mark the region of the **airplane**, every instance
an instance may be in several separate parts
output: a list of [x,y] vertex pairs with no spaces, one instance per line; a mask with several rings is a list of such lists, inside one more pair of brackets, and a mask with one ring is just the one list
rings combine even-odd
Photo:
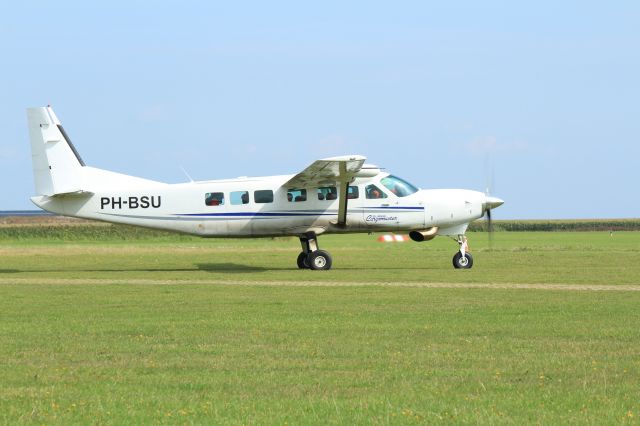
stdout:
[[422,190],[376,166],[365,163],[366,157],[359,155],[348,155],[317,160],[297,174],[265,177],[250,177],[169,184],[88,166],[84,162],[51,107],[27,108],[27,117],[30,139],[36,196],[30,198],[34,204],[44,210],[61,215],[172,231],[206,237],[261,237],[294,236],[299,238],[302,249],[297,258],[297,265],[300,269],[327,270],[332,267],[332,255],[319,247],[318,235],[337,233],[409,232],[410,239],[420,242],[431,240],[437,236],[452,237],[460,246],[453,258],[453,267],[467,270],[473,266],[473,257],[468,251],[466,232],[469,223],[486,215],[490,222],[491,210],[503,204],[503,200],[478,191],[455,189]]

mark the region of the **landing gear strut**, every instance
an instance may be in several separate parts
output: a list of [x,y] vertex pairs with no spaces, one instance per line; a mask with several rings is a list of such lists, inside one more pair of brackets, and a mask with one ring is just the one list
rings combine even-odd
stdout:
[[332,265],[332,259],[329,253],[319,249],[318,245],[317,236],[314,232],[309,232],[300,237],[300,240],[302,248],[302,252],[298,255],[297,264],[300,269],[325,270],[329,270]]
[[460,246],[459,251],[454,255],[453,260],[453,264],[454,268],[459,269],[468,269],[472,268],[473,264],[473,258],[469,252],[468,254],[468,249],[467,238],[463,235],[459,235],[457,241]]

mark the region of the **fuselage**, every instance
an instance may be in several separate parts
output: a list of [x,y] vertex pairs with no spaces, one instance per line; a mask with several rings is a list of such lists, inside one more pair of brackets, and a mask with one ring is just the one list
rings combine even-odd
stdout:
[[470,190],[422,190],[399,178],[384,172],[377,166],[365,163],[367,157],[360,155],[346,155],[316,160],[297,174],[254,178],[245,177],[233,179],[169,184],[86,166],[52,109],[48,106],[26,109],[36,196],[30,198],[39,208],[62,215],[159,229],[207,237],[239,237],[294,236],[299,238],[302,250],[295,261],[299,269],[326,270],[331,269],[332,259],[329,253],[319,248],[318,235],[328,233],[408,232],[413,241],[429,241],[439,234],[454,237],[460,249],[453,257],[453,267],[469,269],[473,264],[464,235],[470,222],[486,214],[490,223],[490,211],[504,203],[501,199]]
[[288,188],[284,185],[293,175],[232,179],[170,184],[141,180],[138,184],[114,185],[106,179],[104,188],[98,188],[88,192],[32,197],[33,202],[41,208],[63,215],[174,231],[206,237],[246,237],[298,235],[313,231],[317,234],[422,230],[438,226],[440,235],[463,235],[467,224],[483,215],[486,198],[484,193],[468,190],[419,190],[402,180],[382,172],[373,177],[357,178],[350,184],[346,225],[337,225],[338,208],[337,188],[329,184],[323,187]]

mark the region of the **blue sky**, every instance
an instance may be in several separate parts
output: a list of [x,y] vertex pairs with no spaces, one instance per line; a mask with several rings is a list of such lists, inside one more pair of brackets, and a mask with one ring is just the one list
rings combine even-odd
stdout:
[[640,136],[640,2],[429,2],[322,2],[314,5],[302,2],[103,2],[27,1],[0,5],[0,122],[5,133],[0,143],[0,180],[3,188],[0,209],[32,209],[33,182],[24,108],[51,104],[87,165],[169,182],[186,181],[181,166],[196,180],[295,173],[319,157],[356,153],[423,188],[465,188],[483,190],[493,174],[493,193],[507,201],[495,214],[496,218],[590,218],[640,217],[639,189]]

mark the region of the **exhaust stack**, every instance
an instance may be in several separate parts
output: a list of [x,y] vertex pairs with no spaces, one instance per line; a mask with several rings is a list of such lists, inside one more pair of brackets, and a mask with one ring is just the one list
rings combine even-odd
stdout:
[[436,237],[439,227],[433,227],[426,230],[420,231],[412,231],[408,234],[413,241],[420,242],[427,241],[431,240]]

